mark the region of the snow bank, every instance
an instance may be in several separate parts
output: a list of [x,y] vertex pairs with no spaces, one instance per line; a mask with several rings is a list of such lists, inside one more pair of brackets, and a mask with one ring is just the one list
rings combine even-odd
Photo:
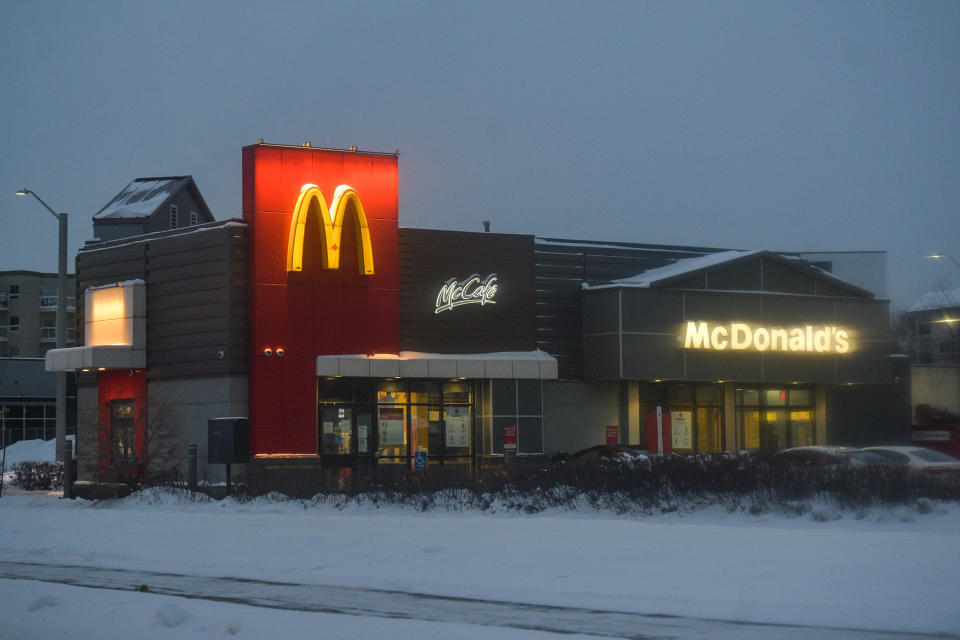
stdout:
[[[6,447],[6,455],[5,459],[6,469],[9,470],[17,463],[29,461],[45,461],[52,462],[56,460],[56,440],[52,439],[48,441],[40,440],[22,440]],[[2,450],[0,450],[0,455],[2,455]]]

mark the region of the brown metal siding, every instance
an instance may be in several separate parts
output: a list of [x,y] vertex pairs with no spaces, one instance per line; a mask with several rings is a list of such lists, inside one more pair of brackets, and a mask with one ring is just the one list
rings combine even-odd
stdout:
[[[400,345],[402,350],[450,353],[478,353],[502,351],[529,351],[537,348],[534,318],[533,236],[427,230],[400,228],[399,240],[400,296]],[[439,314],[435,313],[437,293],[449,278],[463,279],[475,273],[483,277],[491,273],[497,273],[499,288],[493,306],[466,305]]]
[[149,378],[200,375],[247,374],[247,230],[244,224],[232,222],[197,226],[154,237],[128,238],[96,250],[81,251],[77,259],[79,278],[78,294],[88,287],[141,278],[147,285],[147,369]]

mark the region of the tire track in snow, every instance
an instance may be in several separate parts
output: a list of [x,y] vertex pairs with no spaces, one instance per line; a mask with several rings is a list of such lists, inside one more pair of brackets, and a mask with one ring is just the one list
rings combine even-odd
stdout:
[[297,611],[418,620],[445,623],[461,623],[565,634],[577,634],[638,640],[696,640],[712,638],[736,638],[744,640],[798,640],[802,638],[827,637],[844,640],[881,640],[897,638],[945,638],[954,636],[740,622],[535,604],[445,596],[389,590],[282,582],[232,577],[209,577],[170,573],[57,564],[12,562],[0,561],[0,578],[36,580],[89,588],[134,591],[144,585],[154,594]]

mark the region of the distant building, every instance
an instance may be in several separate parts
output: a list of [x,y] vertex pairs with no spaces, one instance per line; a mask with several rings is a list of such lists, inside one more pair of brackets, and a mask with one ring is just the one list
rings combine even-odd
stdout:
[[[49,349],[56,347],[57,283],[58,277],[56,273],[45,273],[21,270],[0,271],[0,357],[42,358]],[[66,347],[77,345],[76,326],[75,276],[68,274],[67,287]]]
[[[55,375],[44,371],[44,358],[0,358],[0,428],[3,442],[7,445],[23,440],[36,439],[50,440],[56,436],[56,426]],[[68,374],[67,418],[68,434],[76,434],[76,383],[74,374]]]
[[960,412],[960,288],[950,290],[944,289],[923,294],[908,310],[912,367],[912,403],[916,424],[929,424],[946,421],[955,421]]
[[198,225],[214,221],[214,217],[204,200],[192,176],[184,176],[136,178],[93,216],[94,240],[106,241],[160,231]]

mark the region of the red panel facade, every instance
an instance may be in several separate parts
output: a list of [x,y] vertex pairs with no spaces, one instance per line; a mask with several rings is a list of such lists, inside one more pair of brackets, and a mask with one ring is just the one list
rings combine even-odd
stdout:
[[[398,353],[398,180],[396,156],[311,148],[255,145],[243,149],[243,207],[250,238],[250,385],[251,453],[317,454],[317,411],[315,361],[316,355]],[[358,193],[368,220],[375,274],[360,275],[355,224],[350,213],[344,222],[339,270],[321,268],[319,234],[308,224],[302,272],[286,272],[287,247],[293,211],[304,184],[317,184],[329,206],[338,185],[349,185]]]
[[98,466],[101,471],[107,470],[111,463],[111,433],[110,404],[112,400],[121,400],[132,399],[134,403],[135,429],[135,452],[140,455],[145,428],[147,399],[146,378],[144,371],[132,371],[125,370],[100,371],[97,376],[98,382],[98,420],[99,424],[98,441]]

